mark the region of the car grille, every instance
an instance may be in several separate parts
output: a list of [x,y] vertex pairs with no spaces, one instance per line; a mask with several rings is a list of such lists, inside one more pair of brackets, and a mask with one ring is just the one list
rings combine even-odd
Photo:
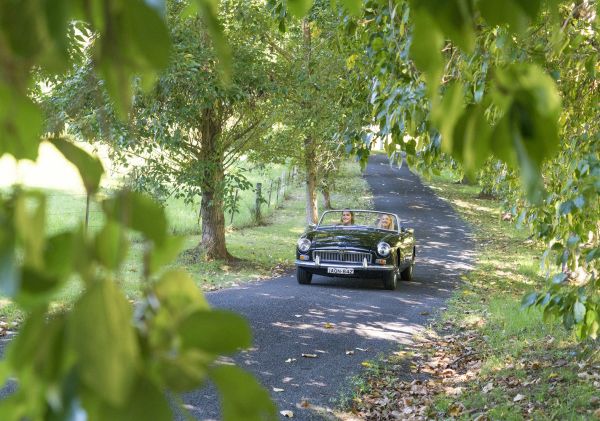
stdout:
[[358,264],[362,264],[364,259],[367,258],[367,263],[371,263],[371,253],[349,251],[327,250],[318,250],[313,252],[313,257],[314,261],[318,257],[321,263],[332,262],[339,263]]

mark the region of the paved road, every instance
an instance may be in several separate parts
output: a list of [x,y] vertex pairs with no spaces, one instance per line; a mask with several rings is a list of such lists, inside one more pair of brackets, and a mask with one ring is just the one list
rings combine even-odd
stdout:
[[[285,391],[271,393],[280,410],[293,410],[295,420],[317,420],[327,418],[327,408],[332,408],[343,392],[349,390],[350,378],[361,371],[361,362],[397,348],[399,344],[409,343],[414,333],[422,330],[433,313],[441,307],[459,281],[460,274],[468,269],[473,257],[468,226],[455,214],[449,205],[440,199],[405,167],[390,167],[385,156],[371,156],[365,175],[373,193],[375,209],[399,214],[404,224],[415,229],[417,241],[417,260],[414,282],[401,282],[396,292],[384,290],[380,280],[360,280],[314,276],[312,285],[298,285],[293,274],[273,280],[207,294],[212,306],[234,310],[248,318],[254,333],[254,347],[235,358],[238,364],[254,373],[267,389],[279,388]],[[200,420],[219,419],[218,400],[213,389],[209,388],[187,395],[185,401],[194,416]],[[301,353],[318,354],[318,359],[302,358]],[[303,400],[311,405],[308,409],[299,407]],[[346,355],[347,350],[354,350],[354,355]],[[334,328],[326,328],[326,323],[332,324]],[[297,359],[290,363],[284,362],[291,358]]]
[[[373,193],[376,210],[398,213],[404,224],[415,229],[417,241],[417,259],[414,282],[401,282],[396,292],[384,290],[380,280],[360,280],[314,276],[312,285],[298,285],[293,275],[206,294],[212,306],[233,310],[247,317],[255,334],[253,348],[233,358],[239,365],[251,371],[268,390],[278,388],[284,391],[271,393],[280,410],[293,410],[295,420],[319,420],[331,417],[326,410],[333,407],[344,391],[350,392],[350,378],[362,370],[361,362],[396,349],[399,344],[410,343],[413,334],[423,329],[431,315],[441,308],[458,282],[460,274],[469,268],[472,257],[469,229],[444,201],[440,200],[405,167],[400,169],[389,167],[386,156],[371,156],[365,175]],[[213,388],[209,387],[187,395],[184,399],[193,416],[200,420],[219,419],[218,398]],[[12,384],[0,391],[0,396],[5,396],[15,388]],[[317,354],[318,358],[302,358],[301,353]],[[1,350],[9,338],[1,338],[0,345]],[[308,408],[298,407],[302,401],[310,403]],[[334,328],[325,328],[330,323]],[[354,354],[346,355],[352,349]],[[291,358],[296,361],[286,363]]]

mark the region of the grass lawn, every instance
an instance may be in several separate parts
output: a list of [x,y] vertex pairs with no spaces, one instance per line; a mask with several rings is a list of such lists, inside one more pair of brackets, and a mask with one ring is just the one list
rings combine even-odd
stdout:
[[428,182],[438,195],[449,201],[459,214],[470,223],[474,230],[478,257],[475,268],[463,276],[463,283],[454,294],[441,318],[435,321],[430,332],[424,337],[415,338],[416,344],[372,363],[371,368],[355,381],[356,389],[343,402],[345,409],[366,418],[383,419],[398,417],[402,419],[560,420],[600,419],[600,363],[596,342],[577,343],[572,332],[566,331],[558,321],[543,322],[539,310],[520,310],[520,301],[524,294],[537,288],[542,290],[545,281],[539,269],[540,246],[529,239],[526,230],[518,230],[512,222],[501,221],[501,205],[493,200],[478,199],[478,187],[458,184],[447,176],[436,178]]
[[[253,191],[240,196],[240,212],[235,214],[231,224],[231,215],[226,215],[226,239],[228,250],[240,261],[232,264],[221,261],[197,261],[184,252],[179,257],[174,266],[187,270],[202,290],[211,290],[272,277],[291,271],[295,257],[295,243],[305,228],[305,194],[304,185],[299,177],[276,193],[277,179],[286,170],[282,167],[275,167],[258,174],[253,182],[263,181],[263,196],[268,199],[270,180],[275,180],[271,194],[271,207],[264,203],[262,210],[263,220],[258,226],[254,223],[252,215],[255,199]],[[85,216],[85,196],[61,192],[50,191],[48,206],[48,231],[55,233],[80,223]],[[337,207],[358,206],[368,208],[372,206],[372,198],[364,193],[368,190],[357,163],[348,161],[343,164],[339,179],[345,182],[335,185],[332,195],[332,204]],[[174,234],[186,236],[186,250],[195,247],[200,241],[197,204],[186,204],[181,200],[168,200],[165,207],[171,229]],[[119,282],[130,299],[135,299],[140,293],[142,286],[142,244],[133,237],[128,257],[120,271]],[[69,306],[82,291],[82,284],[73,278],[56,296],[53,305],[56,310]],[[8,300],[0,298],[0,317],[4,320],[13,321],[19,319],[21,314],[17,307]],[[103,225],[102,215],[97,204],[91,205],[89,228],[92,232]]]

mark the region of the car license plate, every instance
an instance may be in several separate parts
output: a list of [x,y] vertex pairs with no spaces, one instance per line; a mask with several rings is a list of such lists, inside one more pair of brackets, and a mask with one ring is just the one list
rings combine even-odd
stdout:
[[354,274],[354,269],[352,268],[345,268],[329,267],[327,271],[327,273],[332,274],[342,274],[347,275]]

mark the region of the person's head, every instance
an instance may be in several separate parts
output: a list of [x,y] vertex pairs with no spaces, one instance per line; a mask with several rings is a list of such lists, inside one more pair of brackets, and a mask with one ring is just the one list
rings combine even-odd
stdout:
[[380,218],[379,224],[379,228],[383,229],[387,229],[389,230],[393,229],[393,221],[391,216],[387,214],[383,214]]
[[350,225],[354,224],[354,215],[352,211],[347,210],[343,210],[342,213],[341,219],[341,223],[344,225]]

